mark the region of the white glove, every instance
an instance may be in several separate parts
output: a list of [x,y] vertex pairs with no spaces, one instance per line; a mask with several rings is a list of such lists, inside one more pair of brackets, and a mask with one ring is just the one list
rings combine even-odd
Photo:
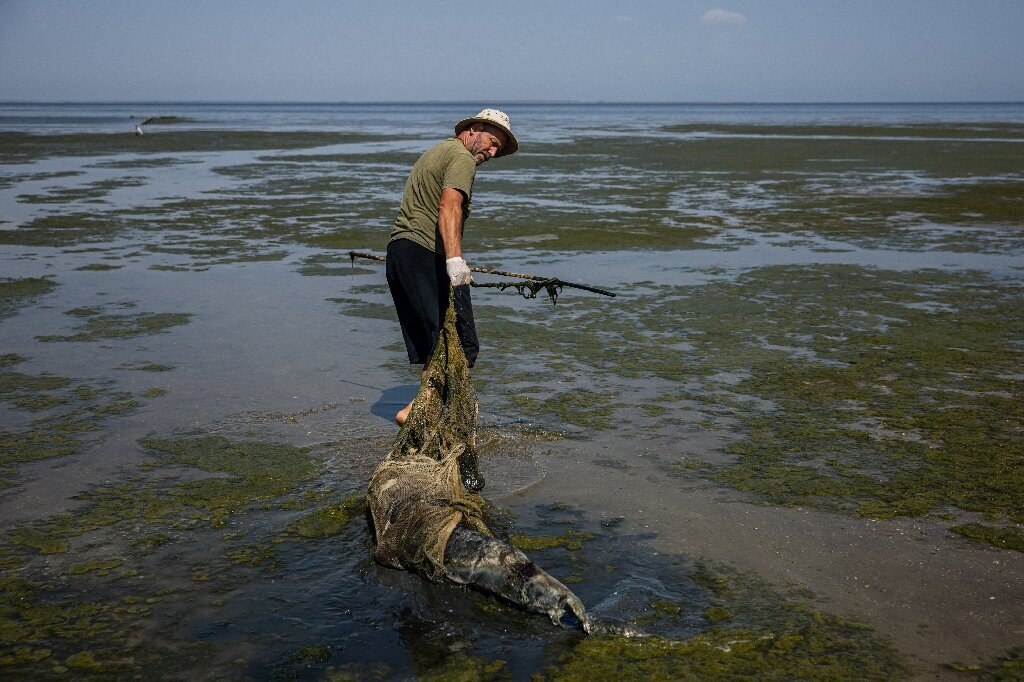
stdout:
[[449,277],[452,286],[458,286],[473,283],[473,278],[470,270],[463,257],[454,257],[445,260],[447,273]]

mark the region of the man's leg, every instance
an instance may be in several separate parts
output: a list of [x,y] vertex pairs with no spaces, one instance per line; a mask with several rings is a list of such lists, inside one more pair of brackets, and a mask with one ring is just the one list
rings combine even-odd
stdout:
[[[399,426],[403,426],[407,420],[415,398],[396,414],[395,421]],[[429,366],[429,362],[421,369],[420,377],[421,385],[426,376]]]
[[[436,263],[436,254],[408,240],[397,240],[388,245],[386,267],[387,279],[403,334],[410,363],[422,365],[421,380],[425,376],[434,342],[439,333],[442,316],[436,292],[439,287]],[[412,401],[397,413],[395,419],[399,426],[404,425],[412,406]],[[441,283],[447,285],[447,276],[444,272]]]
[[[434,344],[438,338],[449,300],[449,283],[443,255],[434,253],[408,240],[397,240],[387,245],[387,279],[400,323],[411,364],[422,364],[421,381],[426,372]],[[469,365],[473,367],[479,350],[469,285],[457,286],[454,294],[457,331]],[[396,421],[400,426],[404,424],[411,408],[412,402],[396,414]]]

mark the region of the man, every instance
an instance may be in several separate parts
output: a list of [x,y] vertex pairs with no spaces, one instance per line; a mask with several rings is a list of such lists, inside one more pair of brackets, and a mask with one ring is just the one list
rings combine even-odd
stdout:
[[[470,366],[474,365],[479,350],[468,285],[473,282],[470,270],[463,257],[462,240],[464,225],[472,207],[472,189],[477,166],[492,158],[514,154],[519,145],[510,128],[508,115],[498,110],[485,109],[476,116],[459,121],[455,127],[455,137],[447,139],[426,152],[415,163],[407,180],[399,213],[390,237],[386,262],[387,278],[402,330],[410,362],[426,366],[441,328],[449,299],[449,284],[453,287],[459,337]],[[396,414],[396,422],[403,426],[411,408],[412,402]]]

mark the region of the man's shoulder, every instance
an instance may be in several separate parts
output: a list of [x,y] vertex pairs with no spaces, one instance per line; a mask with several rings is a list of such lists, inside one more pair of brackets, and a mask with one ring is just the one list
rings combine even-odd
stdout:
[[459,139],[453,137],[444,140],[425,152],[421,158],[435,158],[452,159],[464,156],[471,159],[474,157]]

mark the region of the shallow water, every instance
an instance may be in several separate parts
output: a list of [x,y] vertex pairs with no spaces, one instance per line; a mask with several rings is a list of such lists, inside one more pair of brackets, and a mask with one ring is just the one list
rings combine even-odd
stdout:
[[[524,151],[481,167],[466,243],[472,265],[559,277],[616,291],[614,300],[565,288],[555,305],[489,289],[474,291],[484,352],[473,376],[480,394],[484,471],[499,533],[546,540],[527,552],[599,614],[634,622],[661,638],[635,644],[585,639],[477,593],[377,567],[366,518],[350,507],[395,434],[390,417],[415,391],[379,263],[349,262],[348,249],[382,252],[407,167],[462,111],[450,105],[146,105],[0,105],[0,131],[1,446],[5,635],[0,660],[14,674],[42,676],[91,671],[128,677],[155,666],[208,676],[391,679],[460,673],[481,679],[590,674],[719,678],[744,666],[786,678],[816,670],[856,678],[956,677],[955,668],[1020,666],[1024,479],[1020,479],[1024,252],[1024,110],[1020,105],[510,106]],[[230,468],[217,452],[256,457],[269,442],[291,445],[274,486],[254,470]],[[915,562],[927,545],[932,585],[923,592],[911,572],[885,573],[882,595],[856,577]],[[902,538],[907,523],[918,530],[877,562],[866,527]],[[184,118],[131,135],[136,115]],[[200,456],[172,454],[189,442],[211,444]],[[822,648],[839,651],[826,669],[813,653]],[[782,520],[814,519],[792,535]]]

